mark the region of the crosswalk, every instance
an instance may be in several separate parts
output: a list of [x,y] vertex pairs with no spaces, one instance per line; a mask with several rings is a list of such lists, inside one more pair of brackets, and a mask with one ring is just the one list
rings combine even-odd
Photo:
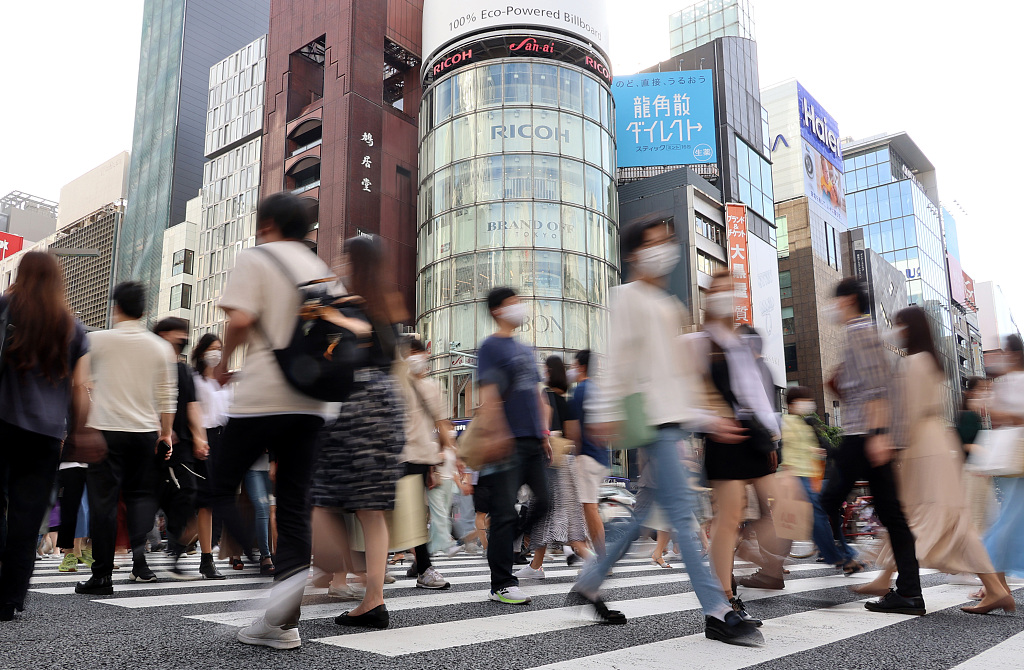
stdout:
[[[331,599],[324,588],[306,587],[300,630],[305,644],[296,654],[335,660],[347,667],[427,668],[651,668],[679,658],[687,668],[794,668],[845,667],[1024,668],[1024,617],[967,615],[958,611],[973,587],[948,583],[947,576],[928,571],[921,573],[929,617],[871,614],[846,587],[877,575],[871,572],[850,580],[811,560],[791,564],[785,591],[740,590],[750,612],[764,619],[765,648],[733,648],[704,638],[701,609],[681,563],[667,570],[650,562],[651,545],[637,544],[605,583],[607,599],[631,619],[626,627],[597,626],[589,609],[565,603],[577,571],[558,556],[549,557],[544,580],[523,581],[522,588],[535,599],[531,606],[518,608],[488,601],[489,572],[484,557],[463,555],[435,559],[435,565],[453,586],[447,591],[421,591],[404,575],[407,565],[390,568],[398,582],[384,588],[392,625],[386,630],[341,629],[332,619],[355,605]],[[58,573],[56,561],[39,561],[32,579],[30,599],[55,599],[91,618],[144,617],[164,629],[176,626],[192,630],[198,645],[231,644],[234,631],[256,619],[265,603],[271,580],[259,576],[255,565],[236,572],[222,565],[225,581],[162,581],[150,584],[128,583],[129,566],[114,573],[115,594],[108,597],[75,596],[74,582],[88,577],[88,572]],[[230,651],[241,667],[266,667],[268,650],[238,646]],[[150,565],[158,575],[169,567],[169,558],[150,554]],[[184,559],[185,568],[198,574],[198,556]],[[752,571],[754,566],[738,563],[737,575]],[[877,654],[877,664],[863,664],[864,655]]]

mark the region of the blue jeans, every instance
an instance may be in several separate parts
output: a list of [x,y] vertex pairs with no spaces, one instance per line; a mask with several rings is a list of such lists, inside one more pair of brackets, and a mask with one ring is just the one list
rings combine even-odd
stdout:
[[[719,616],[730,609],[719,582],[714,579],[709,568],[701,559],[701,547],[697,539],[689,532],[697,503],[696,494],[689,485],[688,478],[690,474],[679,458],[677,444],[686,436],[680,428],[663,427],[658,429],[657,441],[642,448],[649,459],[643,475],[649,478],[653,496],[669,521],[678,532],[679,547],[692,585],[706,615]],[[595,597],[611,567],[625,555],[651,511],[651,505],[640,504],[629,526],[615,543],[607,547],[607,553],[582,573],[574,588],[588,597]]]
[[[796,477],[804,487],[808,500],[814,507],[813,539],[821,555],[827,563],[834,564],[845,563],[855,558],[855,552],[846,542],[841,527],[838,534],[838,538],[834,537],[830,521],[821,504],[819,493],[813,491],[811,479],[806,477]],[[824,481],[821,486],[824,490]]]
[[256,542],[261,554],[261,559],[270,557],[269,536],[270,502],[271,485],[268,470],[254,470],[250,469],[246,473],[244,479],[245,487],[253,507]]

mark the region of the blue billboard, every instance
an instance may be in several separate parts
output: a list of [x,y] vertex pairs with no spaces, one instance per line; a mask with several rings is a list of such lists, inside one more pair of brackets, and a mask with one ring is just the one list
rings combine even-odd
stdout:
[[614,77],[613,92],[616,110],[616,132],[618,167],[638,167],[711,163],[717,163],[717,149],[712,78],[712,70],[652,73]]
[[838,124],[810,94],[797,81],[798,107],[800,119],[801,136],[837,169],[842,173],[844,169]]

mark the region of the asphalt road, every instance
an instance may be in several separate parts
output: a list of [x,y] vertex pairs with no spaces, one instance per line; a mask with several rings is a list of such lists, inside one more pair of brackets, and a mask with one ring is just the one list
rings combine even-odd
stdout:
[[[177,667],[182,668],[443,668],[447,670],[549,668],[617,668],[900,669],[1024,668],[1024,616],[972,616],[959,612],[973,586],[949,584],[947,576],[928,572],[922,577],[928,609],[927,617],[872,614],[846,586],[869,577],[845,578],[809,560],[793,564],[785,591],[740,590],[750,612],[764,619],[765,648],[755,649],[732,647],[704,639],[702,615],[681,564],[668,571],[650,564],[650,545],[636,545],[606,584],[608,597],[631,618],[627,626],[596,626],[585,609],[566,605],[565,597],[577,572],[558,557],[549,557],[546,580],[523,582],[523,589],[535,597],[532,606],[512,607],[486,600],[488,574],[483,557],[462,555],[437,560],[437,566],[453,584],[449,591],[418,591],[400,568],[392,569],[399,580],[385,591],[392,621],[388,631],[363,631],[338,628],[332,618],[353,606],[327,597],[325,590],[308,587],[300,630],[304,644],[295,651],[274,651],[236,643],[235,631],[254,617],[268,583],[253,565],[237,573],[220,564],[228,580],[128,584],[128,567],[115,573],[116,591],[112,597],[75,596],[73,584],[88,573],[58,573],[56,559],[39,560],[25,611],[13,622],[0,624],[0,668],[60,667],[101,668]],[[159,573],[167,558],[151,554],[151,566]],[[1014,591],[1019,605],[1024,609],[1024,588]],[[198,555],[188,562],[197,568]]]

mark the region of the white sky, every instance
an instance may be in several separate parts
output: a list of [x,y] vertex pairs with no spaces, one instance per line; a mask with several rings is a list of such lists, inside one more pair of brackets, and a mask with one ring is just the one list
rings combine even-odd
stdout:
[[[973,5],[956,0],[849,0],[809,3],[804,0],[754,0],[762,87],[796,77],[837,120],[842,135],[859,138],[886,132],[907,131],[937,168],[940,196],[957,219],[963,269],[977,281],[994,280],[1003,286],[1018,319],[1024,320],[1024,274],[1020,270],[1024,237],[1016,186],[1024,143],[1018,115],[1024,101],[1018,70],[1021,62],[1019,27],[1024,19],[1024,2],[1004,0]],[[0,2],[0,92],[0,195],[17,189],[57,201],[60,186],[131,146],[143,0],[111,0],[89,3],[78,0],[52,0],[48,2]],[[614,72],[624,75],[668,58],[668,14],[691,3],[687,0],[610,0]]]

